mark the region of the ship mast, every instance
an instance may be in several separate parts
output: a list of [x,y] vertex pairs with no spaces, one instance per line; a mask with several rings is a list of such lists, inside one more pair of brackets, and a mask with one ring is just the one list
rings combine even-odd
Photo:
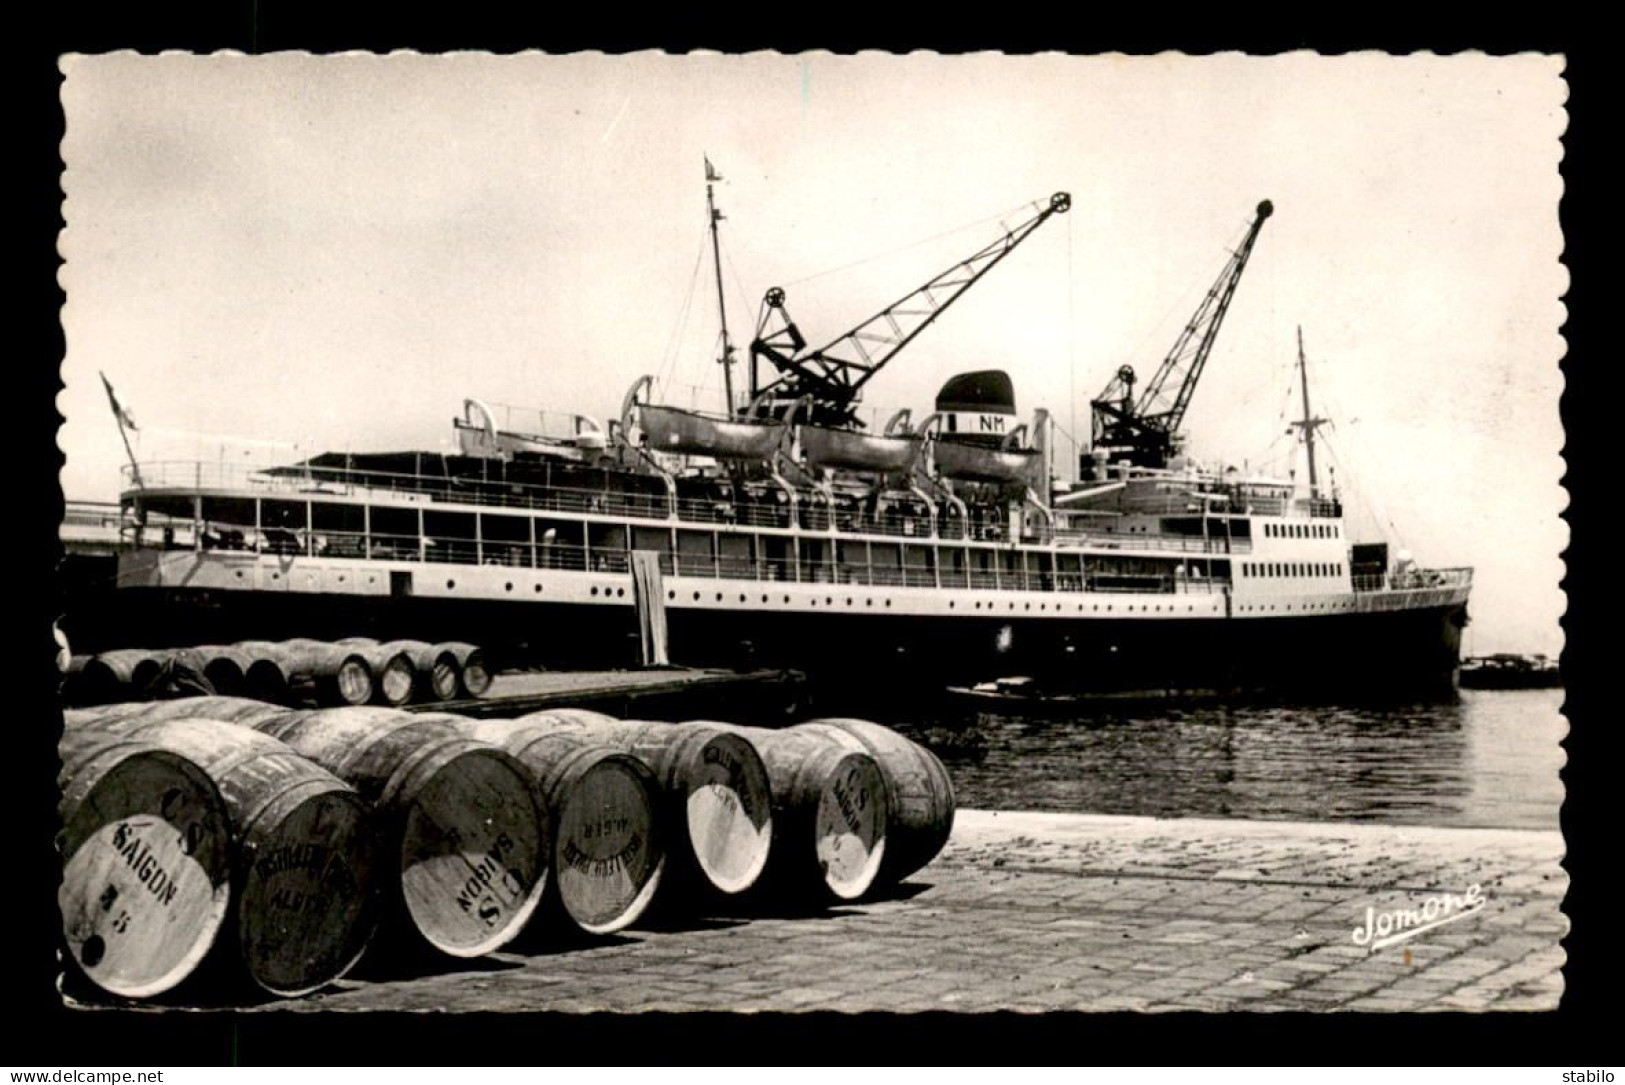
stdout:
[[1313,416],[1310,405],[1302,331],[1300,325],[1297,330],[1298,346],[1298,361],[1303,409],[1303,419],[1291,423],[1292,428],[1302,430],[1306,449],[1310,491],[1311,498],[1316,496],[1318,485],[1315,456],[1315,430],[1329,420]]
[[717,225],[724,217],[716,208],[714,200],[714,183],[723,179],[716,173],[707,156],[705,163],[709,227],[714,259],[717,296],[721,326],[722,342],[720,362],[723,368],[723,376],[728,415],[732,416],[735,409],[731,376],[732,354],[733,350],[728,332]]

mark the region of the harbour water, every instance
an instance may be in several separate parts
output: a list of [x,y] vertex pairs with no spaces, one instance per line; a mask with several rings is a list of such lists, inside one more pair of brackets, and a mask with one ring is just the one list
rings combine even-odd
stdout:
[[1243,704],[1102,706],[1067,716],[995,712],[969,707],[891,724],[932,748],[950,769],[959,806],[975,808],[1156,816],[1348,821],[1456,827],[1553,829],[1559,826],[1566,723],[1561,713],[1562,689],[1502,691],[1462,690],[1454,700],[1388,705]]

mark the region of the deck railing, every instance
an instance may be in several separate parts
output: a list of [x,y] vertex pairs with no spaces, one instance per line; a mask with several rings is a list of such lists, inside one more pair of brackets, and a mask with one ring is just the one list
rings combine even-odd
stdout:
[[1127,535],[1108,532],[1088,532],[1072,530],[1055,531],[1056,540],[1064,543],[1069,542],[1097,549],[1144,551],[1149,550],[1171,550],[1188,553],[1209,553],[1213,554],[1252,553],[1251,538],[1226,537],[1219,534],[1205,538],[1192,536],[1159,534]]
[[[534,512],[613,516],[682,524],[799,530],[840,535],[859,534],[931,542],[967,540],[998,543],[1011,541],[1003,516],[968,524],[949,506],[940,506],[934,515],[895,507],[878,515],[858,505],[837,502],[833,510],[820,493],[801,491],[794,506],[777,490],[769,499],[753,493],[740,498],[681,496],[674,501],[667,493],[637,493],[608,488],[594,489],[325,466],[299,471],[203,461],[157,461],[138,465],[142,488],[217,491],[316,499],[323,495],[362,497],[385,494],[424,503],[449,502]],[[1127,535],[1091,531],[1068,525],[1063,511],[1059,528],[1029,523],[1018,540],[1029,545],[1238,555],[1252,552],[1251,539],[1213,534],[1206,538],[1165,534]],[[1330,502],[1292,502],[1292,511],[1315,516],[1327,515],[1334,507]],[[1255,497],[1253,512],[1287,512],[1286,501],[1264,510]],[[135,488],[133,468],[125,465],[126,490]]]
[[1441,588],[1467,587],[1471,585],[1473,569],[1469,568],[1442,568],[1438,569],[1413,569],[1376,575],[1358,575],[1351,578],[1353,589],[1357,592],[1402,591]]

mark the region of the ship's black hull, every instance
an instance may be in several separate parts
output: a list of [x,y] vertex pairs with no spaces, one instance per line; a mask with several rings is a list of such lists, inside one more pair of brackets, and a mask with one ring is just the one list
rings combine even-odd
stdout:
[[[891,616],[872,611],[816,613],[673,608],[667,611],[671,662],[693,666],[790,667],[807,673],[815,689],[868,688],[904,691],[969,685],[1001,676],[1032,675],[1053,692],[1279,693],[1338,696],[1450,690],[1454,684],[1466,607],[1458,605],[1363,614],[1170,620]],[[549,603],[145,589],[84,593],[69,602],[63,625],[76,652],[295,637],[466,640],[483,645],[494,666],[629,667],[639,663],[639,645],[633,608]]]

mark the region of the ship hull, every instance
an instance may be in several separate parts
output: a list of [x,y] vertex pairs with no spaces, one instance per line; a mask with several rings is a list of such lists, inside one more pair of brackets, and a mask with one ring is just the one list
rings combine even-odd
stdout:
[[[693,666],[782,666],[807,672],[815,688],[908,694],[1014,675],[1033,675],[1048,690],[1065,693],[1240,694],[1267,692],[1336,696],[1449,691],[1455,684],[1465,603],[1371,612],[1282,617],[1163,619],[887,614],[877,609],[845,610],[836,599],[836,609],[807,612],[748,606],[667,609],[671,660]],[[639,642],[634,608],[566,602],[251,592],[147,587],[76,595],[63,622],[75,652],[293,637],[464,640],[482,644],[496,666],[625,667],[638,665]]]

